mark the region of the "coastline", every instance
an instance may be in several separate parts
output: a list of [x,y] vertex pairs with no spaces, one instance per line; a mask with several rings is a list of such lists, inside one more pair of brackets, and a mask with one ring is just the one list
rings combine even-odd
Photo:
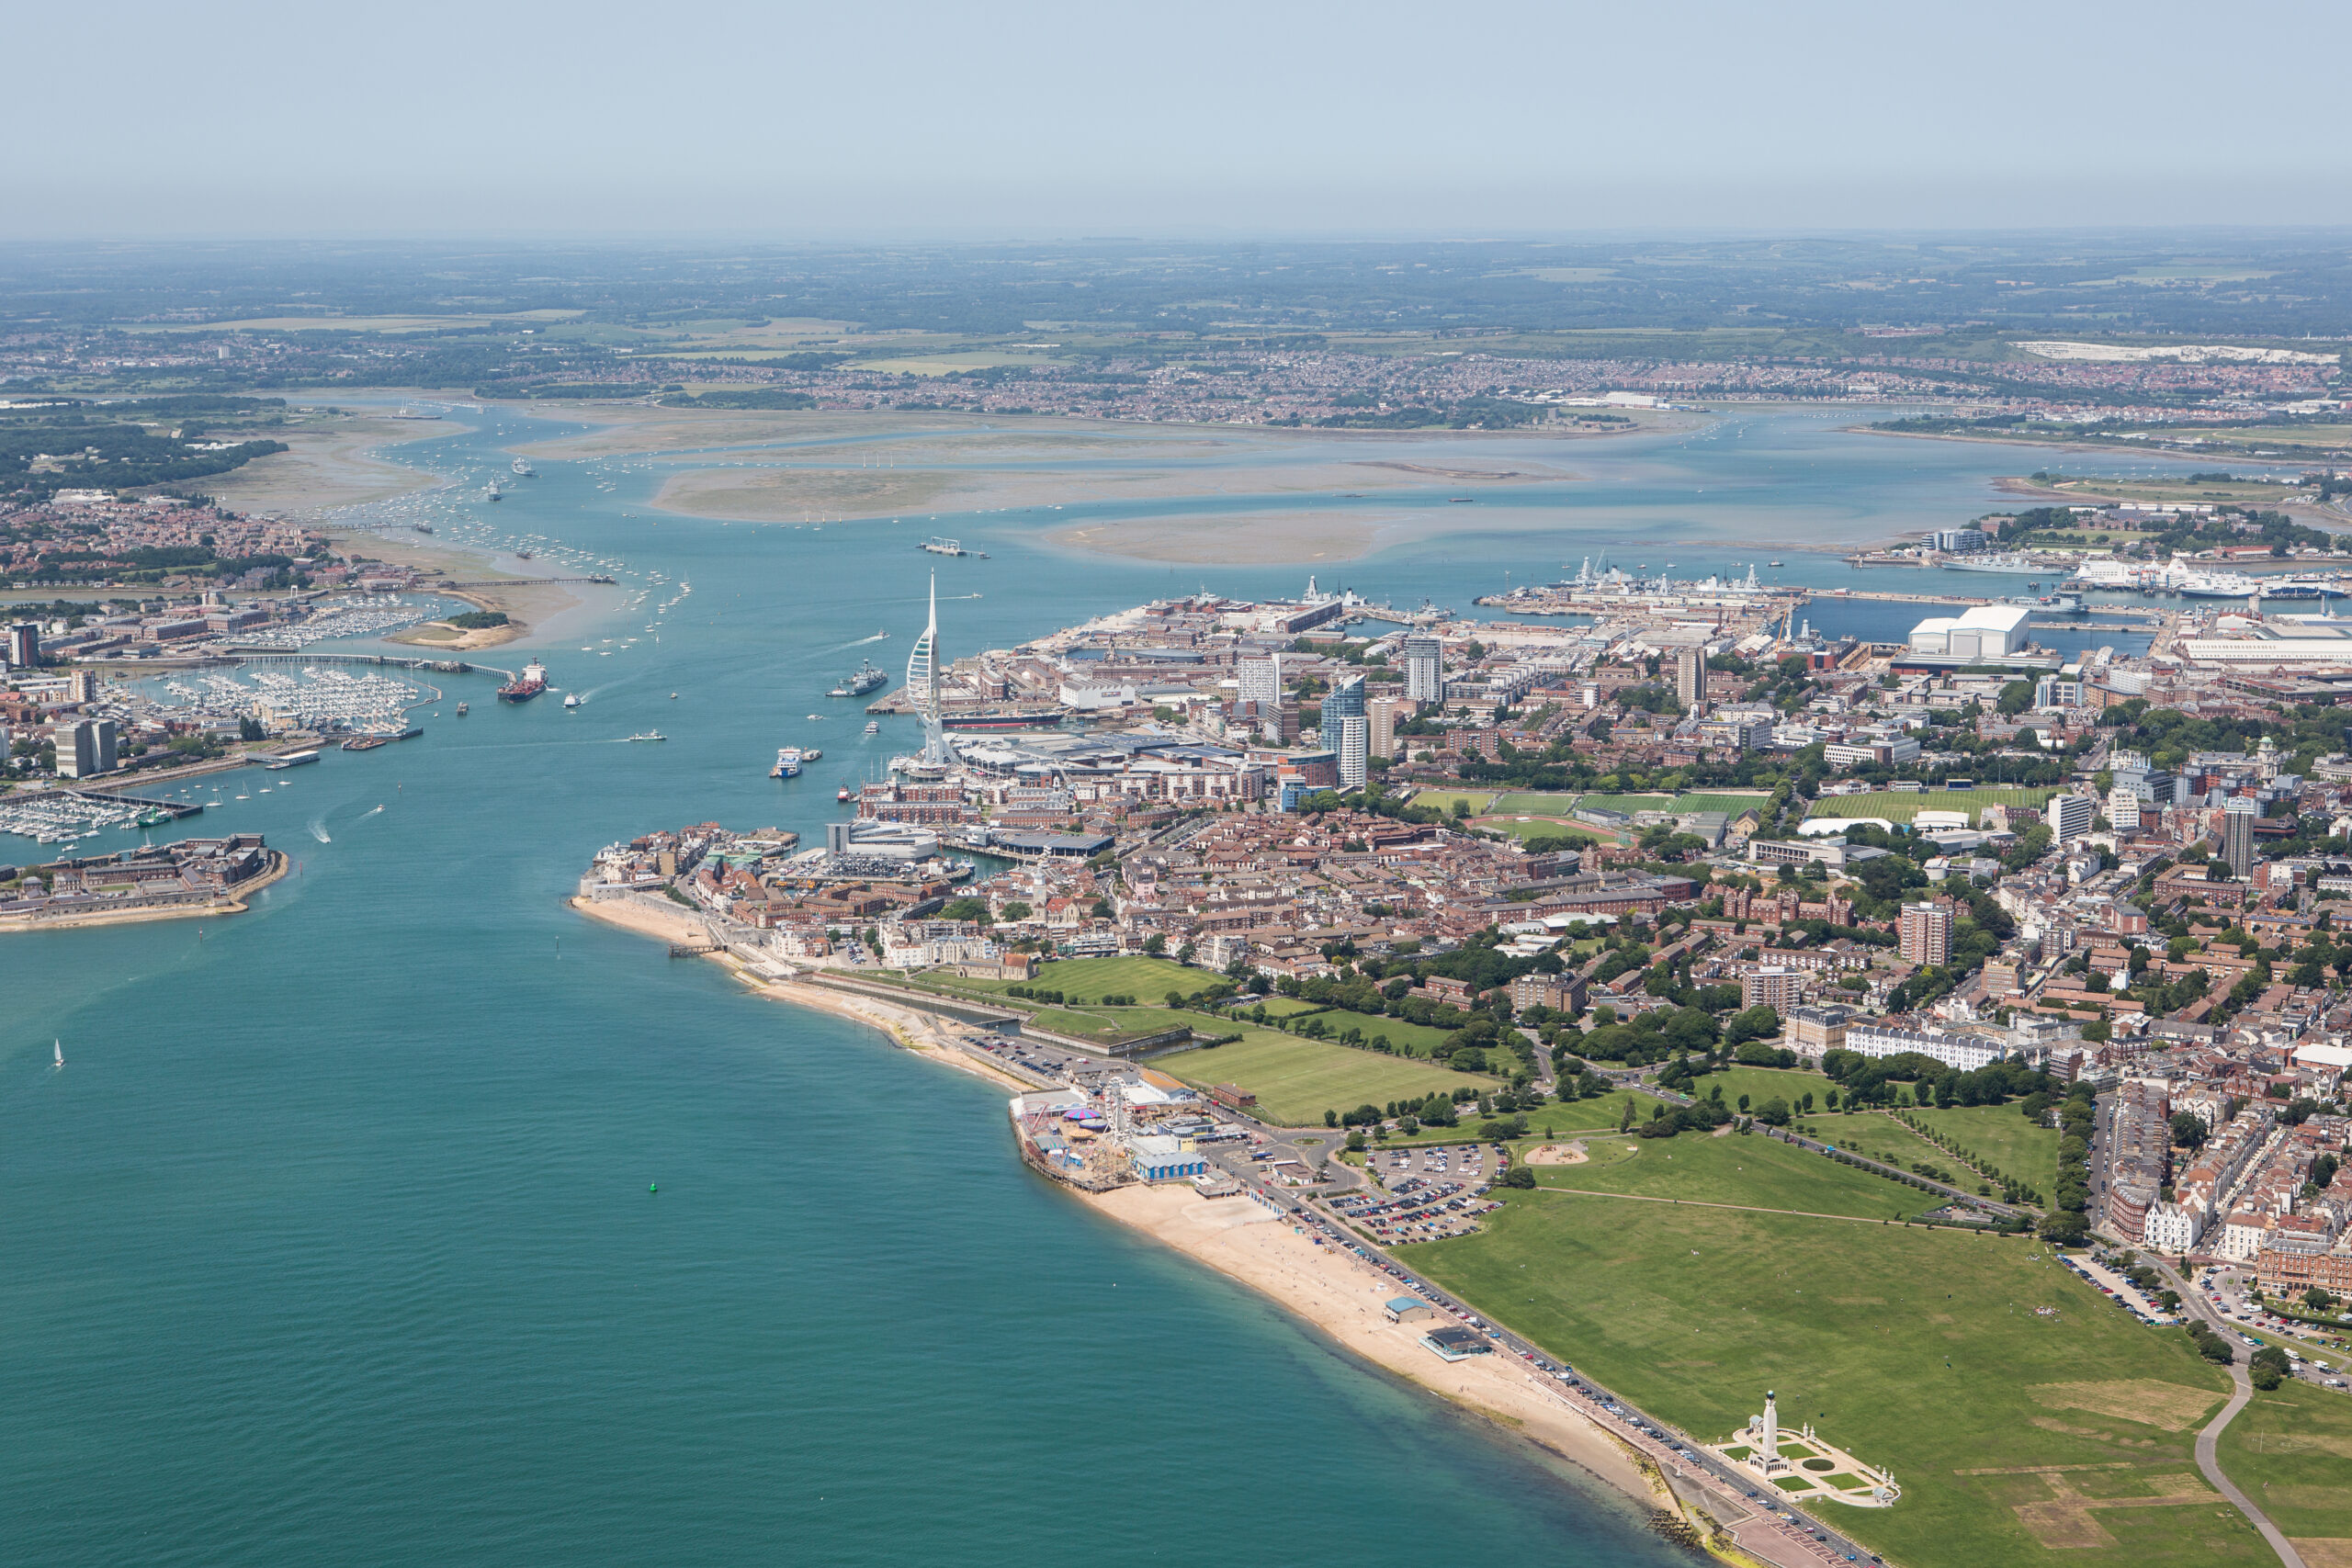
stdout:
[[269,868],[241,884],[226,900],[203,904],[91,912],[55,918],[34,915],[0,917],[0,932],[73,929],[237,914],[249,911],[247,896],[285,878],[293,863],[291,858],[281,851],[267,851],[273,863]]
[[[1099,1194],[1056,1183],[1095,1211],[1261,1293],[1347,1350],[1575,1466],[1641,1506],[1689,1518],[1690,1512],[1655,1467],[1517,1359],[1497,1354],[1445,1362],[1419,1344],[1423,1326],[1387,1322],[1383,1304],[1402,1292],[1395,1280],[1346,1250],[1317,1244],[1287,1221],[1250,1198],[1204,1199],[1185,1185],[1125,1187]],[[932,1015],[813,986],[763,977],[729,953],[709,953],[757,994],[870,1025],[907,1049],[1017,1091],[1035,1087],[992,1069],[953,1045]],[[586,918],[670,943],[707,941],[693,910],[664,910],[643,899],[589,900],[574,897],[567,902]],[[1699,1535],[1716,1557],[1734,1562],[1754,1561],[1716,1540],[1702,1524]]]
[[1067,1189],[1088,1206],[1256,1291],[1356,1355],[1510,1432],[1650,1508],[1673,1508],[1674,1498],[1616,1438],[1551,1388],[1526,1364],[1499,1353],[1445,1362],[1419,1343],[1426,1325],[1389,1323],[1383,1304],[1404,1292],[1395,1279],[1342,1248],[1317,1245],[1309,1236],[1249,1197],[1207,1199],[1182,1184],[1122,1187],[1102,1194]]
[[[775,979],[757,974],[729,953],[720,952],[702,954],[718,963],[754,993],[867,1025],[882,1032],[903,1049],[1018,1092],[1032,1089],[1035,1086],[990,1067],[954,1044],[933,1017],[922,1011],[803,983]],[[567,901],[574,910],[587,918],[665,942],[695,943],[707,940],[692,911],[677,906],[674,915],[635,900],[589,900],[574,897]]]

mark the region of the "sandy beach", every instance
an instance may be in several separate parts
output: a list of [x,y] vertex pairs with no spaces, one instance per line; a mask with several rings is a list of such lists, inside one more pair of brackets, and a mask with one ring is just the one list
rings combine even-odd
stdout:
[[1320,1246],[1250,1198],[1202,1199],[1187,1185],[1156,1187],[1132,1186],[1096,1195],[1070,1190],[1098,1210],[1261,1292],[1358,1355],[1488,1419],[1556,1457],[1567,1460],[1642,1503],[1665,1506],[1669,1501],[1623,1446],[1522,1362],[1498,1353],[1446,1362],[1418,1342],[1430,1328],[1450,1321],[1391,1324],[1383,1304],[1403,1292],[1395,1280],[1340,1248]]
[[[1810,1562],[1792,1532],[1721,1495],[1703,1491],[1705,1512],[1692,1506],[1688,1479],[1669,1484],[1664,1472],[1528,1364],[1500,1352],[1446,1362],[1419,1342],[1430,1328],[1455,1321],[1442,1310],[1435,1321],[1390,1323],[1384,1303],[1405,1292],[1395,1280],[1341,1247],[1317,1244],[1292,1221],[1247,1196],[1213,1200],[1201,1197],[1187,1184],[1172,1184],[1091,1193],[1066,1187],[1072,1197],[1265,1295],[1361,1357],[1479,1416],[1646,1506],[1688,1522],[1709,1554],[1743,1566]],[[958,1048],[936,1017],[883,1000],[761,975],[729,954],[709,954],[756,993],[870,1025],[903,1047],[1014,1090],[1035,1088]],[[664,899],[642,895],[620,899],[568,901],[582,915],[666,943],[707,941],[699,914]],[[1559,1148],[1564,1163],[1582,1156],[1580,1143]]]

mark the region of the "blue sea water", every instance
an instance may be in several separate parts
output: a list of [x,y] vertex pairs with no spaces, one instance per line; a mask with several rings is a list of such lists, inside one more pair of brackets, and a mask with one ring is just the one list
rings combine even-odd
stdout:
[[[936,561],[909,547],[933,524],[798,530],[650,517],[644,465],[544,462],[496,511],[455,490],[405,506],[622,563],[621,578],[531,646],[585,707],[494,703],[492,675],[451,677],[422,739],[283,774],[241,774],[189,831],[260,830],[300,864],[242,918],[12,936],[0,945],[0,1562],[288,1565],[811,1562],[1185,1563],[1281,1552],[1383,1564],[1455,1559],[1634,1565],[1679,1559],[1624,1499],[1346,1355],[1261,1298],[1103,1220],[1029,1174],[1012,1155],[997,1089],[895,1050],[867,1030],[748,996],[716,969],[579,918],[561,902],[596,848],[656,826],[704,820],[820,831],[836,785],[876,773],[908,736],[821,694],[863,654],[901,663],[935,566],[948,653],[1001,645],[1196,581],[1236,594],[1295,590],[1303,568],[1200,569],[1075,556],[1040,543],[1041,518],[951,519],[991,559]],[[2016,452],[1849,435],[1809,416],[1756,417],[1746,438],[1589,445],[1547,519],[1408,547],[1337,573],[1374,597],[1457,603],[1599,549],[1691,572],[1738,567],[1825,507],[1861,537],[1985,509]],[[433,472],[481,475],[550,424],[495,411],[399,456]],[[618,606],[650,570],[695,586],[661,623]],[[1833,557],[1787,555],[1783,581],[1863,581]],[[785,740],[826,748],[800,781],[763,777]]]

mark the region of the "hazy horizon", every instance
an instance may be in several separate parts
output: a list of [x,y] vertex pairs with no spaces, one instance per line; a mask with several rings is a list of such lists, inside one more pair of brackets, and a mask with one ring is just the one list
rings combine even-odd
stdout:
[[439,0],[384,19],[245,2],[199,13],[138,1],[21,17],[19,58],[87,66],[25,73],[17,91],[18,152],[0,173],[0,239],[474,236],[629,239],[689,236],[817,242],[1292,234],[1335,238],[2219,227],[2352,225],[2347,159],[2322,108],[2298,115],[2280,51],[2324,61],[2352,46],[2352,12],[2295,3],[2265,13],[2258,44],[2211,37],[2211,13],[2169,1],[2122,12],[1992,6],[1955,18],[1843,4],[1772,13],[1713,4],[1673,15],[1510,3],[1464,19],[1392,4],[1271,10],[1218,0],[1174,15],[1117,17],[1055,0],[985,16],[918,7],[854,14],[720,0],[649,22],[607,0],[473,10]]

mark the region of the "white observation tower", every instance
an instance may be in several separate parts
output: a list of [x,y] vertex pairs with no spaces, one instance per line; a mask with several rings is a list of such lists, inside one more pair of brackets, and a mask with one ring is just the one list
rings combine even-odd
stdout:
[[942,719],[937,636],[938,632],[935,572],[931,579],[926,627],[910,650],[906,671],[908,694],[923,723],[923,748],[918,759],[902,759],[893,765],[905,769],[910,762],[925,771],[944,770],[953,765],[954,757],[947,745]]

